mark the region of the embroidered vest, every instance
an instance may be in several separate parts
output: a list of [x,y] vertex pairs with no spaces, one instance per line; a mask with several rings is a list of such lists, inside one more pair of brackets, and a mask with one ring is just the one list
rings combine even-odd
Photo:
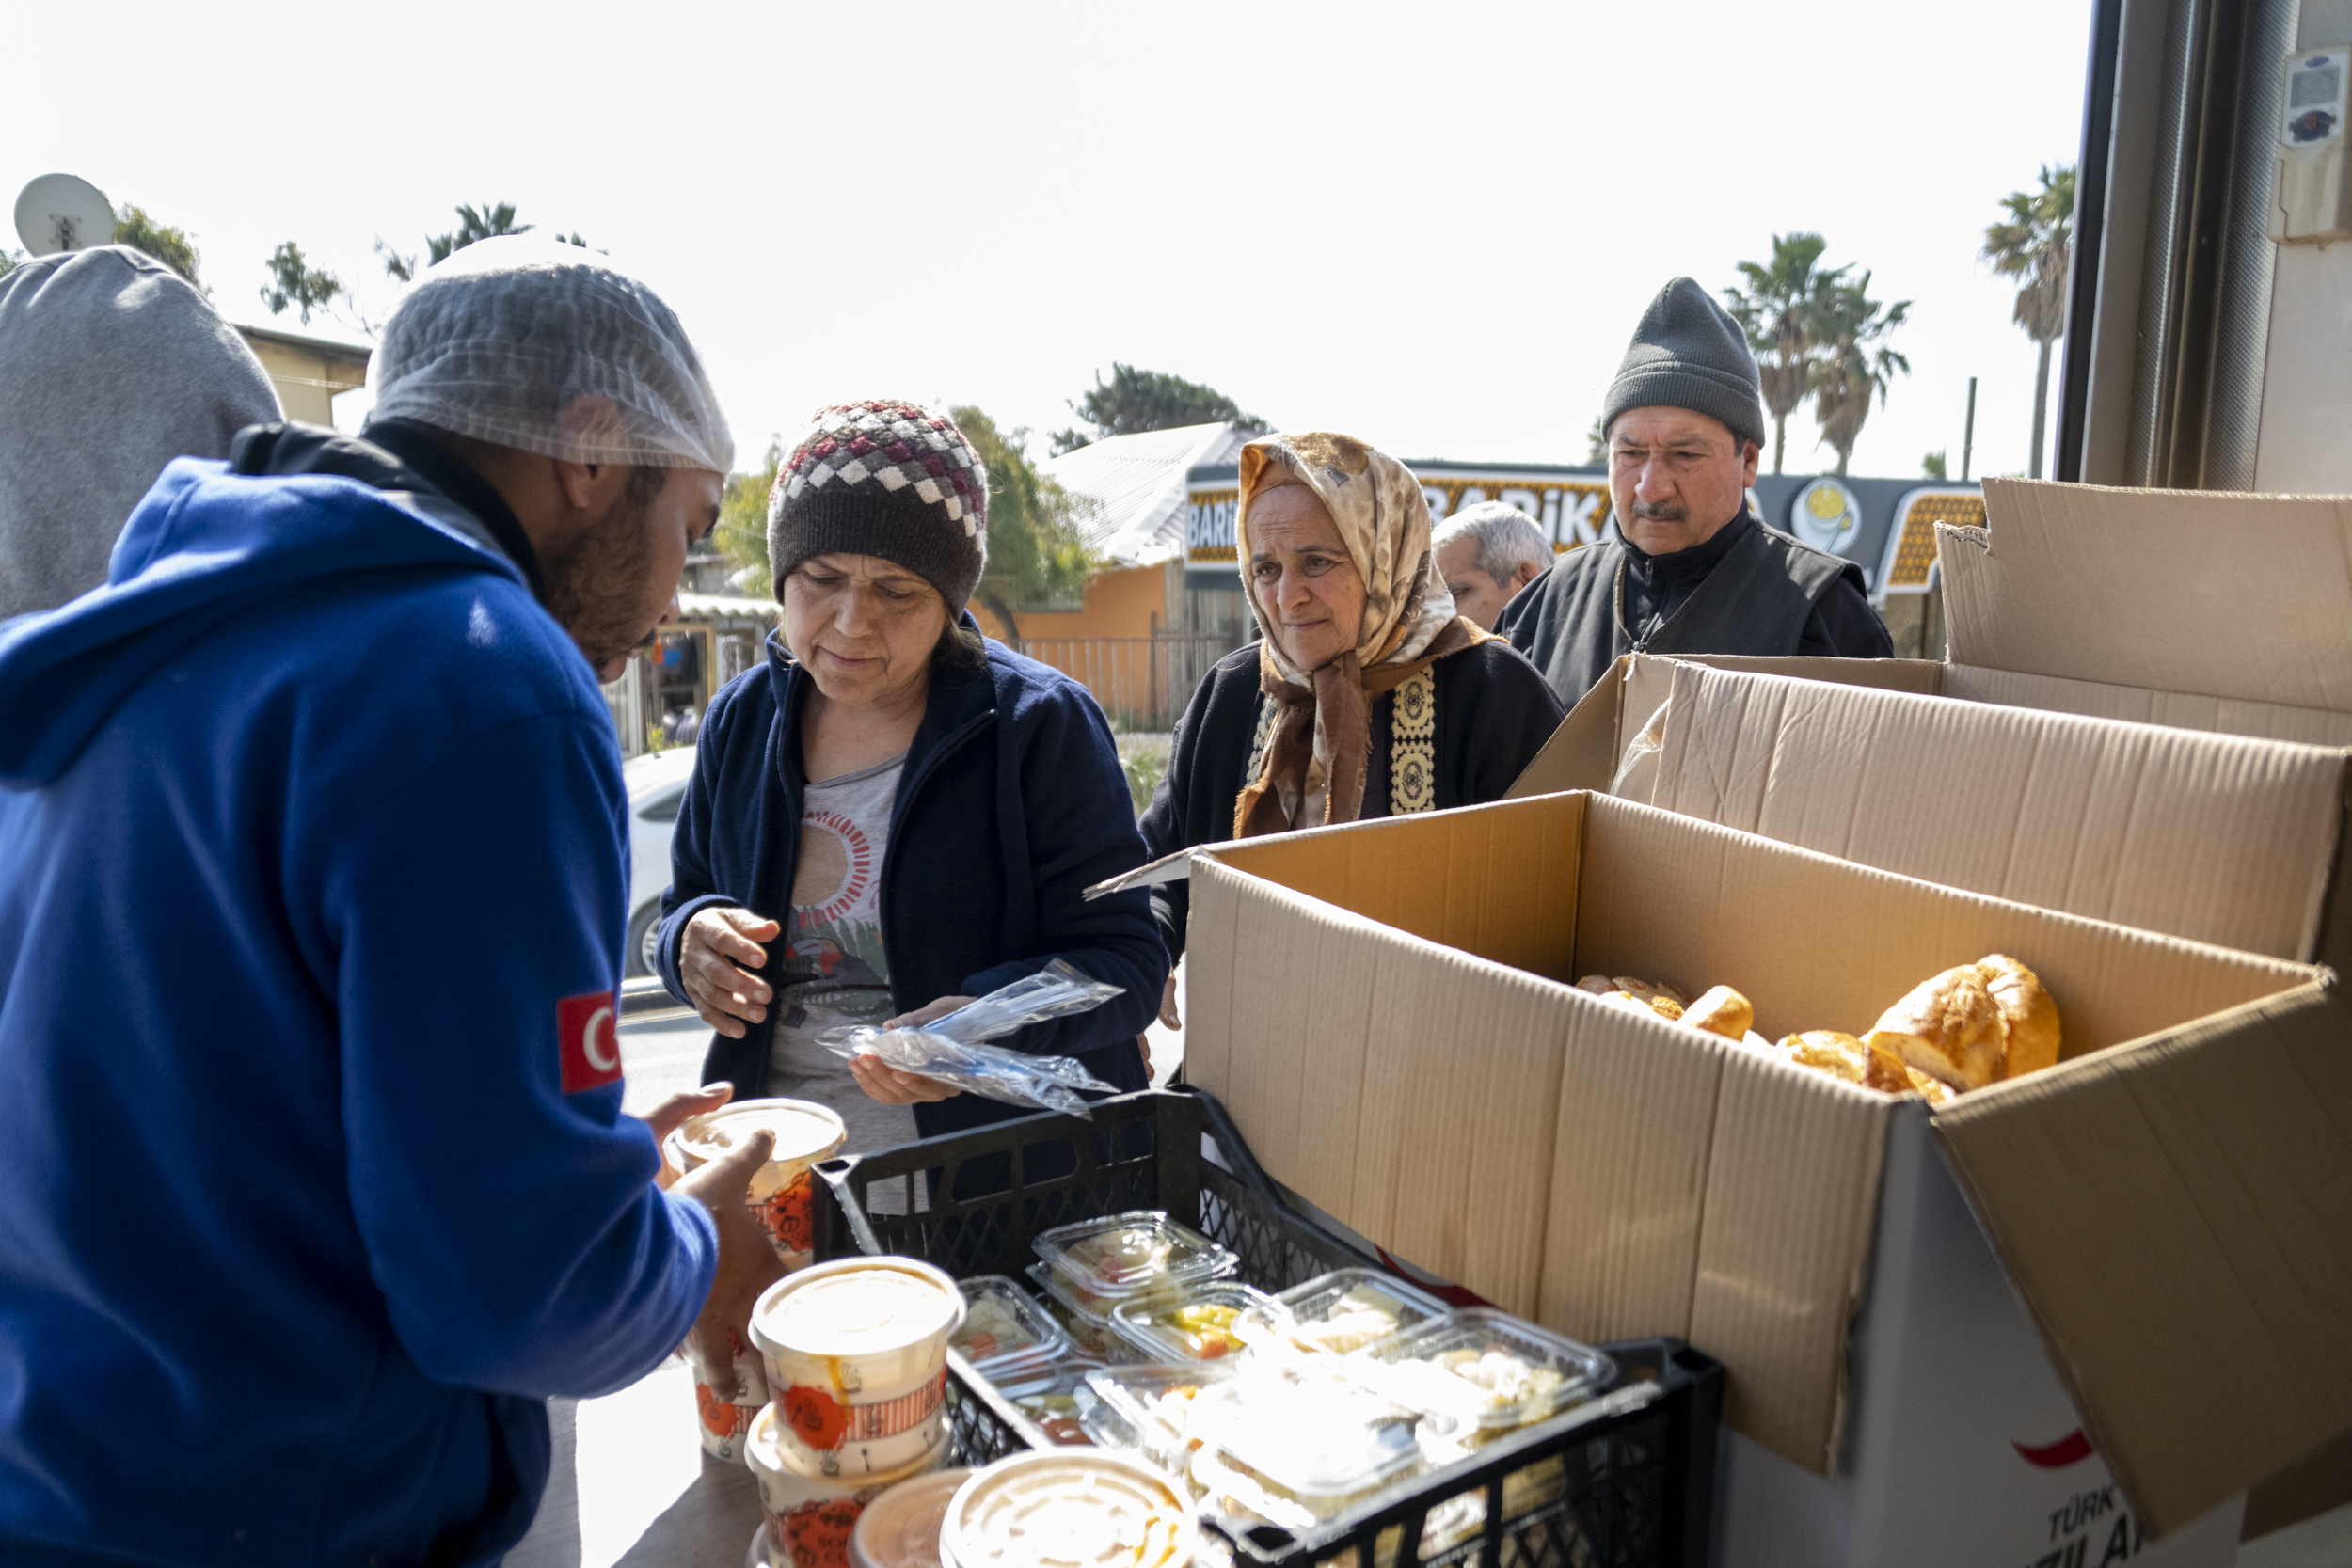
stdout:
[[[1390,718],[1389,813],[1393,816],[1435,810],[1435,664],[1423,667],[1392,689]],[[1261,777],[1279,709],[1260,693],[1256,699],[1256,721],[1243,787]]]

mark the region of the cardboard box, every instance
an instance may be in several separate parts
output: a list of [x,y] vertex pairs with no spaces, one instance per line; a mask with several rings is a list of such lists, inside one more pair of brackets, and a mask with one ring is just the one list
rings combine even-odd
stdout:
[[2342,964],[2352,958],[2352,921],[2329,910],[2352,773],[2352,749],[2313,747],[1635,657],[1625,676],[1626,692],[1667,691],[1655,745],[1613,781],[1617,793],[1666,809],[1941,884],[2270,956]]
[[1271,1174],[1358,1231],[1515,1311],[1582,1338],[1678,1333],[1728,1363],[1727,1424],[1784,1460],[1822,1476],[1836,1471],[1849,1397],[1847,1335],[1866,1289],[1891,1131],[1915,1107],[1594,999],[1569,983],[1594,971],[1739,986],[1757,1004],[1759,1033],[1867,1025],[1921,978],[1996,950],[2039,969],[2064,1012],[2068,1058],[2047,1072],[1968,1095],[1928,1119],[2090,1437],[2156,1535],[2183,1527],[2352,1423],[2352,1057],[2325,972],[1922,883],[1623,800],[1580,793],[1217,846],[1194,854],[1188,1075],[1221,1097]]

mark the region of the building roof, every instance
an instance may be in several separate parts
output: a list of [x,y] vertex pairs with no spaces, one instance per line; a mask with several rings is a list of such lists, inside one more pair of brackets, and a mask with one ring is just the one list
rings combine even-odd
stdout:
[[273,328],[238,325],[234,329],[246,337],[320,356],[328,359],[348,361],[359,367],[363,372],[373,354],[372,347],[293,333]]
[[1156,564],[1184,553],[1187,517],[1187,473],[1197,466],[1237,463],[1239,451],[1253,436],[1228,423],[1210,423],[1106,438],[1038,465],[1040,472],[1058,482],[1082,506],[1079,526],[1088,546],[1094,553],[1125,567]]
[[681,590],[676,595],[682,618],[715,620],[736,619],[776,620],[781,614],[781,608],[774,600],[745,595],[702,594]]

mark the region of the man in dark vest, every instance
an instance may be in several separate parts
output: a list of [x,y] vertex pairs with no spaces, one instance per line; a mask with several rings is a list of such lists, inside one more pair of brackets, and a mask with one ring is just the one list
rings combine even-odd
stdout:
[[1859,566],[1764,525],[1746,506],[1746,490],[1756,478],[1765,429],[1757,368],[1737,324],[1695,281],[1677,277],[1647,307],[1601,411],[1608,438],[1613,525],[1602,541],[1569,552],[1508,604],[1495,628],[1538,667],[1570,708],[1628,652],[1889,657],[1893,647],[1883,623],[1869,604]]

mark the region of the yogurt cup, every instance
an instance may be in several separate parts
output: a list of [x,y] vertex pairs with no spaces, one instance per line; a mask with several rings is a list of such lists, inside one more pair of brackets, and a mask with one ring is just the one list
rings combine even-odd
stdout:
[[770,1396],[760,1356],[743,1346],[730,1333],[732,1378],[723,1389],[705,1380],[710,1374],[699,1365],[699,1358],[690,1348],[685,1356],[694,1370],[699,1435],[704,1451],[723,1461],[739,1462],[744,1458],[744,1443],[755,1416],[769,1403]]
[[942,1568],[941,1531],[946,1510],[962,1482],[975,1472],[965,1467],[929,1473],[893,1486],[867,1504],[851,1533],[848,1560],[849,1568]]
[[846,1142],[846,1126],[836,1112],[815,1102],[778,1098],[744,1101],[690,1118],[665,1140],[664,1156],[683,1175],[733,1150],[757,1130],[774,1133],[773,1156],[754,1174],[748,1196],[787,1269],[805,1268],[812,1259],[813,1165],[837,1153]]
[[745,1442],[745,1457],[759,1489],[770,1568],[848,1568],[850,1538],[866,1506],[896,1484],[927,1474],[944,1463],[949,1449],[943,1432],[941,1442],[911,1463],[886,1474],[830,1477],[803,1469],[785,1436],[775,1405],[761,1410]]
[[1193,1560],[1197,1532],[1190,1504],[1168,1478],[1137,1461],[1094,1449],[1062,1449],[1015,1455],[973,1474],[957,1492],[943,1521],[941,1560],[954,1568],[1185,1568]]
[[857,1258],[814,1266],[781,1279],[761,1296],[750,1325],[779,1415],[782,1439],[812,1473],[880,1474],[916,1460],[944,1432],[947,1344],[966,1316],[965,1299],[951,1277],[930,1265],[904,1258]]

